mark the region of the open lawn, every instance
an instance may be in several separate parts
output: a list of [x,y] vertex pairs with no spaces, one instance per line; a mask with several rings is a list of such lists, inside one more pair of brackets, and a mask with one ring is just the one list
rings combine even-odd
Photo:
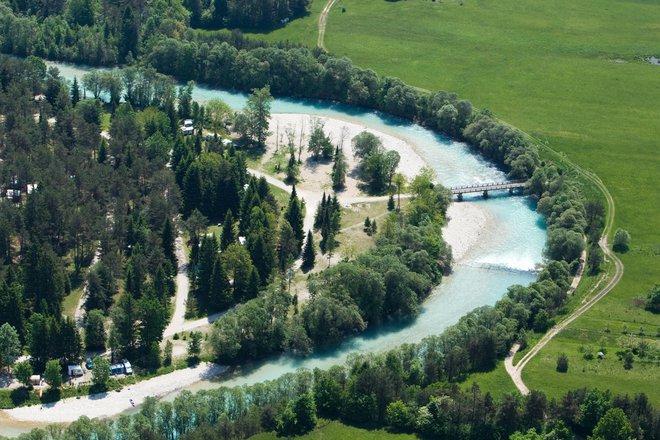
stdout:
[[[406,434],[393,434],[381,429],[379,430],[368,430],[345,425],[336,421],[330,421],[320,420],[316,429],[307,435],[295,437],[302,440],[340,439],[365,440],[383,440],[394,439],[399,440],[418,439],[418,436]],[[274,433],[263,433],[248,438],[251,440],[274,440],[280,438]]]
[[[579,357],[571,354],[584,343],[584,333],[598,342],[604,329],[620,332],[624,325],[638,333],[641,325],[651,343],[657,346],[660,317],[644,311],[634,304],[634,297],[643,296],[654,283],[660,282],[660,194],[656,188],[660,166],[657,144],[660,137],[660,90],[657,86],[660,68],[644,61],[644,56],[660,55],[657,40],[660,30],[660,3],[652,1],[599,0],[539,2],[531,0],[467,0],[390,2],[381,0],[339,0],[329,15],[324,44],[334,55],[347,56],[357,64],[385,75],[400,77],[411,85],[430,90],[442,89],[456,92],[478,107],[491,109],[497,116],[518,127],[552,149],[565,153],[573,162],[598,174],[613,196],[616,204],[615,226],[629,230],[633,239],[630,251],[620,257],[625,265],[624,279],[612,292],[555,339],[530,363],[522,376],[531,388],[540,388],[554,395],[577,386],[609,387],[616,392],[647,392],[655,405],[660,404],[660,392],[647,384],[660,381],[658,364],[637,365],[628,372],[608,358],[596,367],[595,361],[577,361],[566,376],[553,372],[557,352],[565,351],[571,359]],[[311,45],[315,43],[307,32],[298,32],[319,20],[315,14],[267,36],[269,40],[284,38]],[[619,350],[611,341],[610,352]],[[321,11],[316,3],[313,11]]]
[[73,289],[70,294],[65,297],[62,306],[64,315],[72,319],[74,318],[75,312],[79,301],[83,291],[82,287],[78,287],[80,288]]

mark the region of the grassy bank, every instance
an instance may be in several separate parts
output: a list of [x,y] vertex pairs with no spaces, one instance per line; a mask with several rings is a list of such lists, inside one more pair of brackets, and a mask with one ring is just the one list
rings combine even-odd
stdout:
[[[376,430],[368,430],[345,425],[337,421],[330,421],[320,420],[315,430],[307,434],[296,438],[303,440],[340,439],[367,440],[382,440],[394,439],[399,440],[418,439],[417,435],[403,434],[394,434],[382,429]],[[263,433],[250,437],[250,440],[274,440],[280,438],[274,433]]]

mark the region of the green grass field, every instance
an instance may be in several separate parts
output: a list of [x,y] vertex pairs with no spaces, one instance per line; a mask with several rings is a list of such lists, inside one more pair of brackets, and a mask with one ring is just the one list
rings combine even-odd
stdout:
[[[348,426],[336,421],[327,421],[321,420],[318,424],[317,428],[309,434],[297,437],[297,439],[306,440],[339,439],[366,440],[383,440],[394,439],[399,440],[418,439],[416,435],[400,434],[393,434],[383,430],[369,430]],[[263,433],[250,437],[250,440],[274,440],[282,437],[277,437],[275,433]]]
[[[514,125],[601,178],[613,196],[616,204],[615,226],[629,230],[633,238],[630,252],[621,256],[626,270],[622,281],[612,292],[550,343],[527,367],[523,376],[528,385],[556,395],[577,386],[606,386],[617,392],[647,392],[655,405],[660,404],[660,392],[647,384],[660,381],[659,363],[636,363],[628,372],[610,357],[599,364],[583,359],[577,348],[600,341],[607,327],[620,335],[624,325],[636,333],[642,326],[651,345],[659,346],[660,316],[647,313],[635,304],[660,277],[660,196],[656,188],[660,163],[657,146],[660,135],[660,90],[657,86],[660,68],[644,61],[644,56],[660,55],[657,37],[660,27],[660,3],[648,0],[629,1],[601,0],[539,2],[528,0],[490,2],[485,0],[448,0],[441,2],[414,0],[391,2],[380,0],[340,0],[330,12],[325,38],[326,48],[336,55],[349,57],[357,64],[380,74],[399,77],[411,85],[432,90],[441,89],[456,92],[478,107],[491,109],[498,117]],[[316,0],[311,15],[266,36],[269,41],[284,39],[314,46],[317,34],[309,35],[323,6]],[[574,362],[566,376],[554,372],[556,354],[565,351]],[[497,370],[482,377],[483,383],[505,388]],[[620,349],[616,338],[606,338],[611,354]]]

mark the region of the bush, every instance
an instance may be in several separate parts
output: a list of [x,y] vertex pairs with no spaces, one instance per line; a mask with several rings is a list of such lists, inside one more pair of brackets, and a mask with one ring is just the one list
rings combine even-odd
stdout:
[[32,366],[27,362],[19,362],[14,365],[13,372],[14,377],[21,383],[26,387],[31,388],[30,377],[33,373]]
[[560,354],[557,360],[556,369],[557,372],[566,373],[568,370],[568,357],[563,353],[561,354]]
[[624,369],[628,370],[632,369],[634,360],[634,356],[632,352],[628,351],[627,351],[624,356]]
[[61,366],[58,359],[54,359],[47,362],[45,369],[44,376],[47,382],[55,389],[60,387],[62,383],[62,375]]
[[614,234],[613,245],[613,249],[618,252],[625,252],[628,250],[631,237],[629,233],[625,229],[618,228]]
[[110,365],[109,361],[105,358],[101,356],[96,356],[93,360],[92,381],[96,387],[100,390],[104,390],[106,388],[108,379],[110,378]]
[[645,305],[645,309],[653,313],[660,313],[660,284],[656,284],[654,287],[649,290],[646,300]]

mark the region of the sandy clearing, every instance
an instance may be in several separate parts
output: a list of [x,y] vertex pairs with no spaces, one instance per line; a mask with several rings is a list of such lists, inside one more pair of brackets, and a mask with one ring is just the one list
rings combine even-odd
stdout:
[[48,423],[70,423],[82,416],[86,416],[90,418],[101,418],[115,416],[132,408],[130,398],[136,406],[143,404],[146,397],[161,397],[186,387],[196,382],[209,379],[226,371],[227,367],[209,363],[201,363],[194,367],[179,370],[125,387],[119,392],[113,391],[106,393],[78,398],[69,398],[50,404],[22,407],[3,411],[11,419],[17,421]]
[[273,114],[270,121],[270,129],[272,133],[267,140],[267,151],[263,158],[262,163],[267,162],[273,155],[277,148],[287,148],[288,140],[288,132],[293,133],[293,143],[298,154],[301,131],[303,135],[301,160],[303,164],[301,168],[301,181],[295,186],[299,190],[314,192],[332,192],[331,176],[333,161],[314,161],[306,150],[314,119],[322,123],[325,132],[330,138],[334,145],[341,145],[348,163],[348,172],[346,178],[346,188],[337,195],[351,198],[362,196],[357,185],[363,182],[358,180],[356,170],[358,162],[354,156],[351,139],[363,131],[369,132],[377,136],[382,141],[384,149],[397,151],[401,158],[397,171],[410,179],[418,175],[421,169],[427,166],[426,162],[417,152],[412,145],[403,140],[391,135],[371,128],[367,126],[333,118],[312,116],[303,114]]

